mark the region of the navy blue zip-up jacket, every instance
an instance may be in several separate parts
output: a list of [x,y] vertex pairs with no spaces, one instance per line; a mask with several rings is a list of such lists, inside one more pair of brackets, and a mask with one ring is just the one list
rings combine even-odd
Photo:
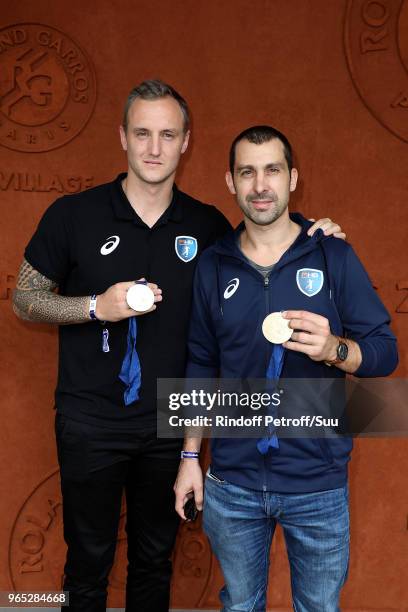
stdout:
[[[237,237],[243,229],[243,224],[206,250],[198,262],[194,284],[193,304],[189,338],[188,378],[264,378],[272,347],[262,334],[262,322],[268,313],[286,310],[305,310],[327,317],[333,334],[351,338],[359,344],[362,354],[362,363],[354,375],[360,377],[386,376],[396,368],[398,361],[396,340],[389,327],[390,317],[375,291],[364,268],[349,243],[325,235],[320,230],[310,237],[306,233],[311,223],[298,214],[291,214],[291,219],[301,225],[302,230],[297,239],[276,264],[267,280],[249,264],[237,245]],[[279,450],[262,455],[256,448],[257,439],[213,439],[211,447],[211,470],[218,477],[234,484],[257,490],[266,490],[285,493],[304,493],[342,487],[347,481],[347,465],[352,447],[352,439],[344,438],[280,438]],[[312,360],[305,354],[287,350],[281,378],[341,378],[346,375],[340,370]],[[296,280],[297,271],[303,268],[322,271],[323,283],[321,290],[311,296],[301,291]],[[225,293],[226,287],[238,282],[238,286],[233,294]]]

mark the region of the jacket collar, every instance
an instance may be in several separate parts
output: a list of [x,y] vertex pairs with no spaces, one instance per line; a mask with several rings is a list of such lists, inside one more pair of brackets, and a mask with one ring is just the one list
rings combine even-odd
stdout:
[[[317,230],[312,237],[307,235],[307,230],[314,224],[305,218],[299,213],[290,213],[290,219],[301,226],[301,232],[293,243],[276,264],[276,269],[280,268],[294,260],[319,247],[323,241],[327,240],[331,236],[325,236],[322,230]],[[236,229],[215,243],[214,248],[217,254],[237,258],[242,261],[245,261],[245,257],[237,245],[239,234],[244,230],[245,226],[244,222],[241,222]]]

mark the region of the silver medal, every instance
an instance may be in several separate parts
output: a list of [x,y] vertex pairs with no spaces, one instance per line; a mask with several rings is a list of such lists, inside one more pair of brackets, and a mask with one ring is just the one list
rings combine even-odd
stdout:
[[145,284],[135,284],[129,288],[126,295],[126,300],[129,307],[134,310],[138,312],[144,312],[148,310],[153,306],[154,302],[154,294],[152,290]]
[[294,330],[289,327],[290,319],[284,319],[281,312],[275,312],[268,315],[264,320],[262,326],[262,330],[263,334],[268,341],[275,344],[282,344],[290,339]]

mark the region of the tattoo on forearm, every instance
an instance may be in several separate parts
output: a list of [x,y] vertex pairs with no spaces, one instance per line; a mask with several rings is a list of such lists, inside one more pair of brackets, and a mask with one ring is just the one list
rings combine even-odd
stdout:
[[19,290],[40,290],[53,291],[57,287],[57,283],[49,279],[36,270],[24,259],[19,272],[16,287]]
[[15,312],[20,318],[30,321],[61,324],[67,324],[80,323],[89,321],[88,307],[89,297],[75,297],[61,296],[54,292],[57,286],[55,282],[49,279],[33,268],[25,259],[22,264],[13,297],[13,307]]

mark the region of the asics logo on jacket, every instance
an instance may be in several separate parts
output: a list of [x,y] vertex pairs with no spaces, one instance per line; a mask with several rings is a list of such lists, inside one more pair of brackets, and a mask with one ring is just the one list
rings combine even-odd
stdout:
[[238,278],[234,278],[229,281],[227,286],[224,292],[224,298],[227,299],[231,298],[237,290],[239,286],[239,282],[240,282]]

